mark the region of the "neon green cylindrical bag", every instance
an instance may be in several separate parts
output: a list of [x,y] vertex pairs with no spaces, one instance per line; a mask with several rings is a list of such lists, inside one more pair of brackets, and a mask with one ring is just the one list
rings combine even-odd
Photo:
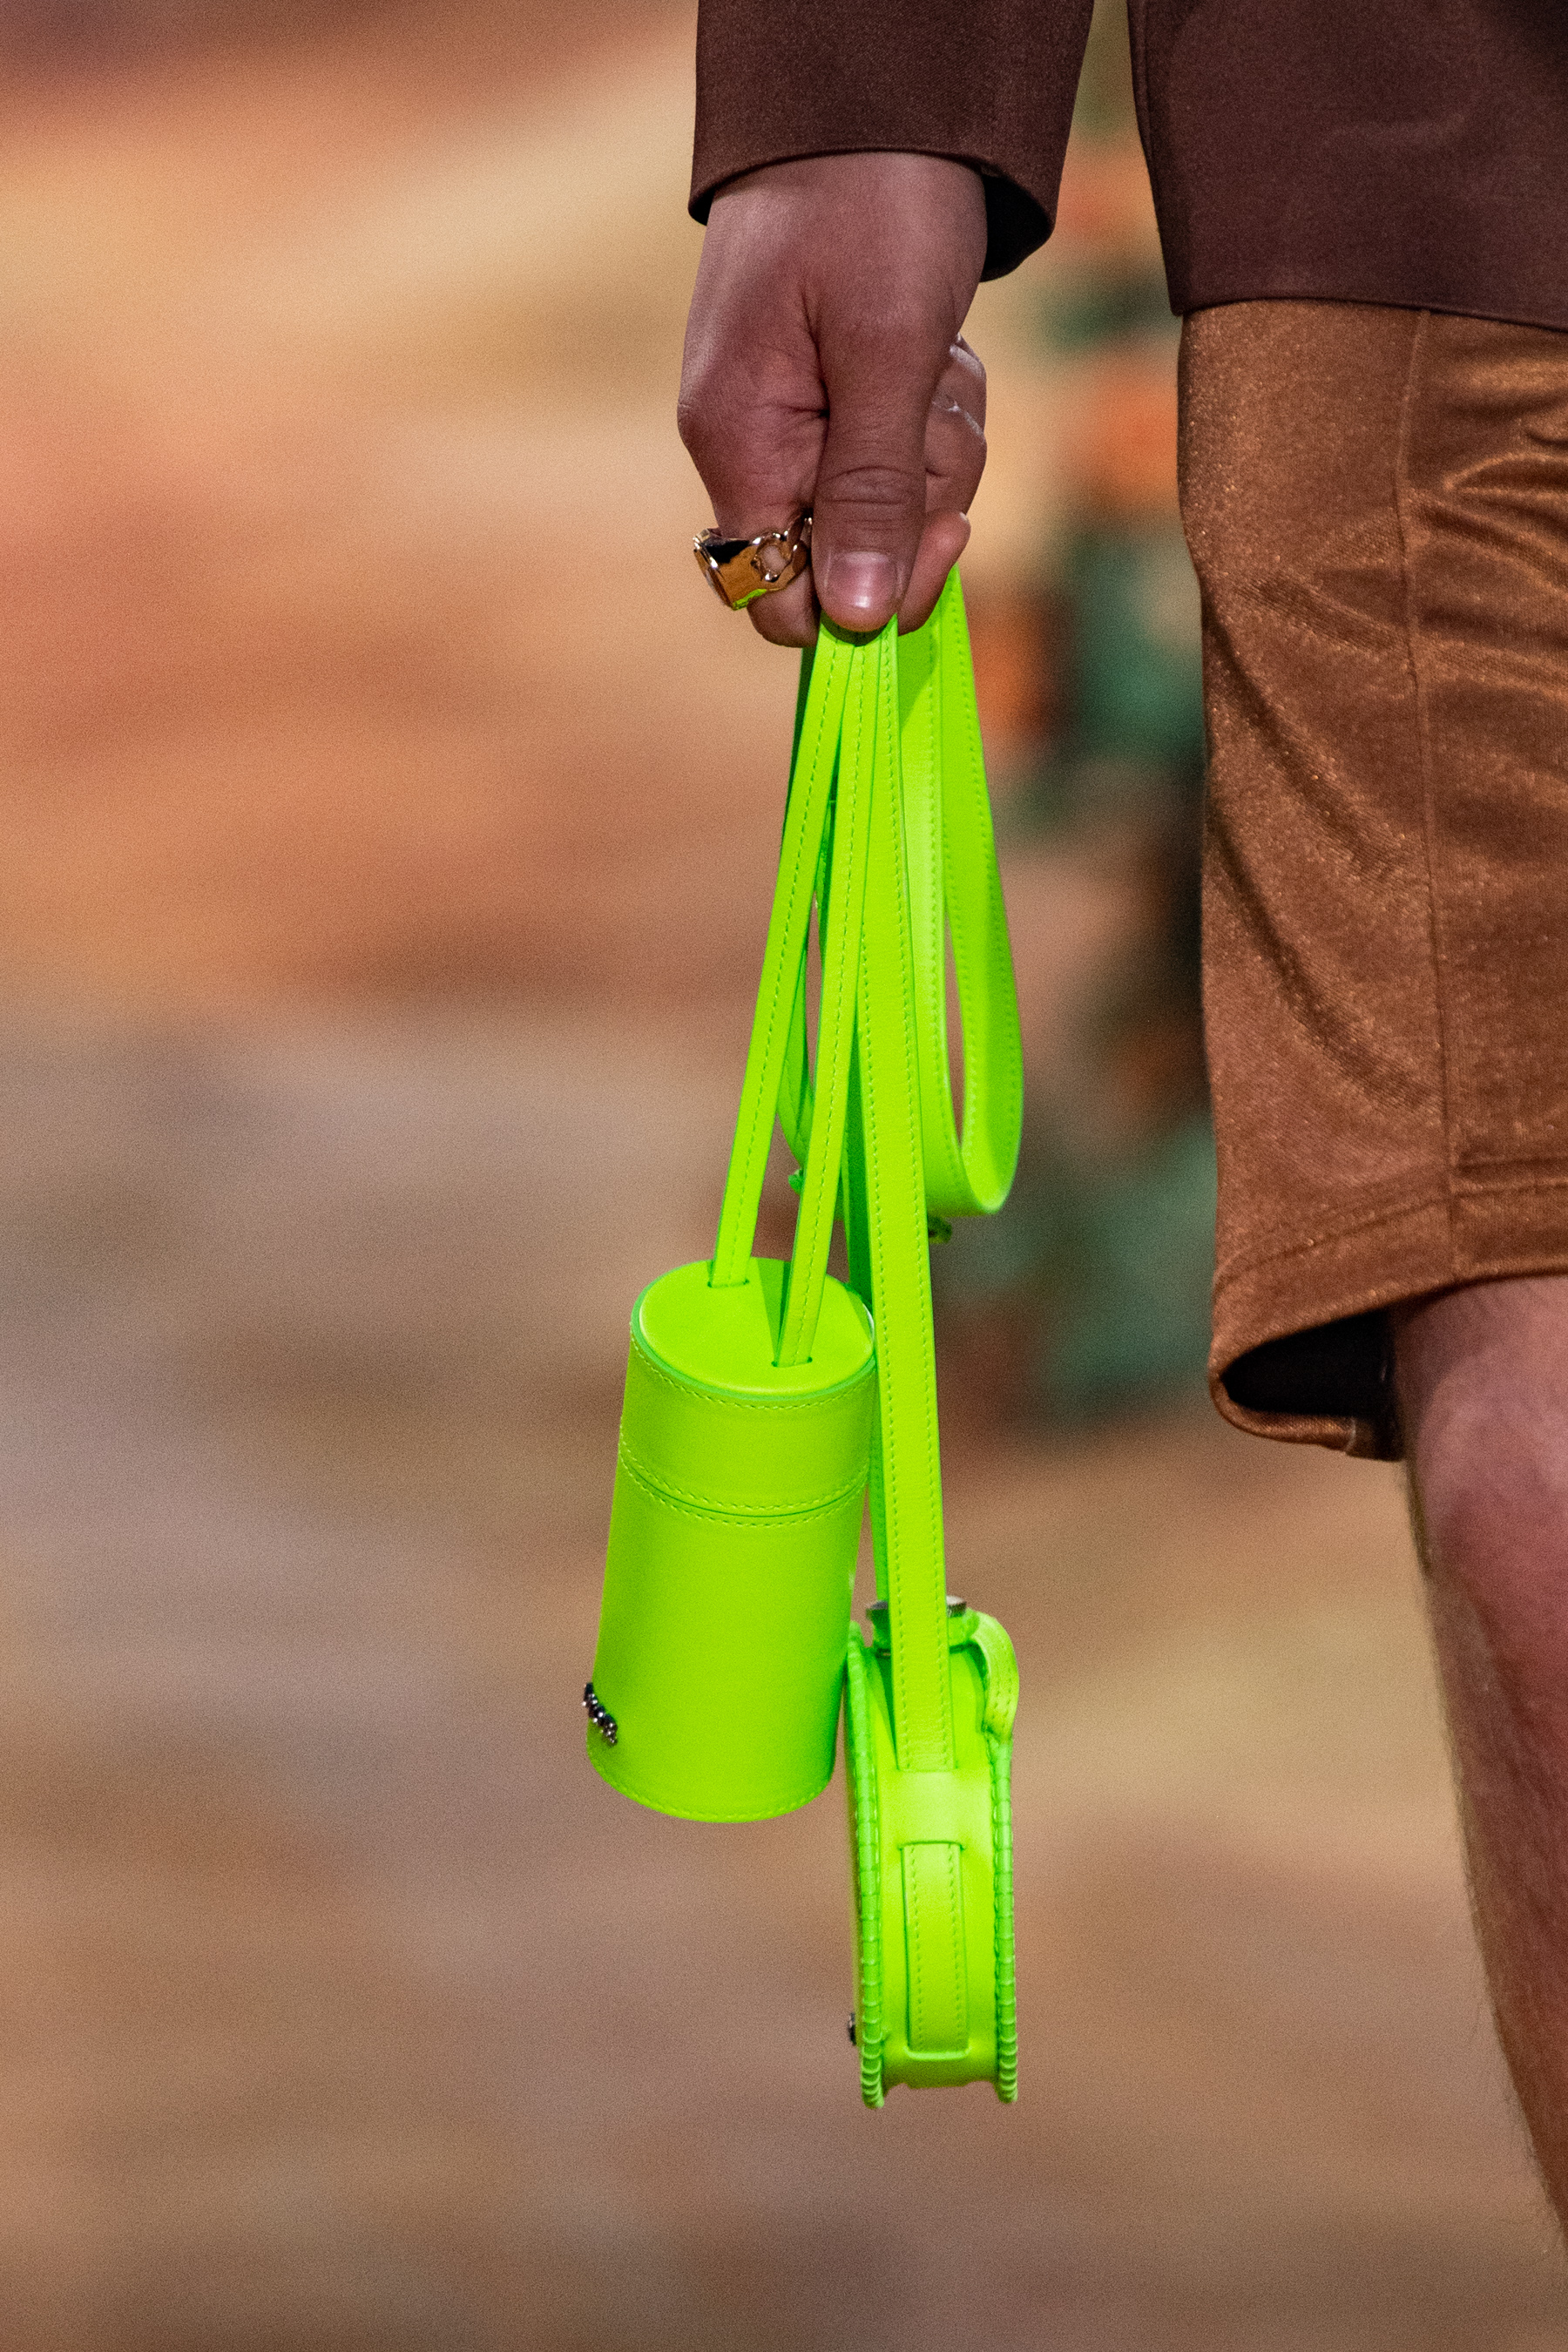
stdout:
[[[662,1810],[708,1819],[755,1819],[809,1801],[830,1779],[843,1694],[856,1936],[855,2038],[866,2102],[879,2105],[889,2085],[992,2081],[1004,2100],[1016,2095],[1009,1773],[1017,1668],[1002,1626],[946,1595],[928,1241],[953,1218],[998,1208],[1014,1174],[1022,1111],[1016,1001],[985,788],[962,595],[954,574],[924,629],[855,640],[826,625],[805,664],[779,877],[715,1256],[652,1284],[635,1311],[599,1639],[586,1698],[592,1760],[612,1785]],[[774,1109],[802,1165],[795,1248],[787,1266],[750,1255]],[[866,1638],[849,1623],[856,1549],[868,1495],[878,1580]],[[955,1117],[949,1074],[946,946],[951,940],[963,1036],[963,1108]],[[813,901],[821,938],[821,1003],[814,1066],[807,1047],[805,965]],[[826,1273],[835,1211],[845,1224],[848,1284]]]
[[[874,1418],[875,1363],[869,1318],[861,1298],[826,1274],[849,1101],[869,809],[860,745],[876,721],[870,676],[845,645],[814,666],[803,699],[780,866],[738,1121],[713,1259],[664,1275],[635,1306],[599,1636],[589,1694],[591,1757],[602,1775],[626,1794],[669,1812],[710,1820],[754,1819],[793,1809],[818,1794],[830,1779]],[[813,898],[818,902],[823,960],[815,1109],[810,1115],[794,1254],[787,1266],[751,1255],[768,1150],[781,1095],[798,1107],[801,1090],[788,1061],[804,1038],[805,982]]]

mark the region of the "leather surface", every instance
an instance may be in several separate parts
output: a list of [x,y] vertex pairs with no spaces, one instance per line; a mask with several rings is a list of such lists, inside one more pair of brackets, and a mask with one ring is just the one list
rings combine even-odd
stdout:
[[[927,629],[900,640],[893,625],[857,656],[876,683],[878,730],[868,753],[870,818],[856,1060],[845,1186],[850,1277],[871,1308],[879,1366],[871,1511],[882,1621],[873,1650],[850,1635],[847,1756],[857,1910],[857,1990],[862,2095],[877,2105],[891,2083],[924,2086],[991,2079],[1005,2100],[1016,2095],[1009,1773],[1017,1675],[1010,1643],[995,1621],[948,1609],[927,1225],[934,1202],[963,1215],[999,1206],[1016,1165],[1022,1098],[1016,1005],[984,775],[961,592],[953,575]],[[955,1117],[949,1074],[945,935],[951,929],[965,1034],[966,1087],[962,1125]]]
[[[712,1263],[675,1269],[644,1293],[634,1316],[593,1688],[617,1727],[612,1745],[590,1721],[585,1738],[595,1769],[623,1793],[669,1813],[710,1820],[760,1819],[810,1801],[831,1777],[856,1558],[868,1477],[875,1384],[870,1327],[862,1302],[826,1275],[850,1086],[867,856],[875,684],[846,642],[827,647],[805,681],[781,858],[731,1163]],[[752,1257],[755,1223],[795,1003],[802,990],[813,897],[825,899],[816,1104],[803,1175],[795,1255],[789,1268]]]
[[[637,1303],[593,1686],[619,1728],[613,1747],[589,1728],[589,1753],[606,1780],[642,1801],[701,1819],[751,1819],[807,1801],[831,1775],[838,1689],[846,1684],[862,2095],[879,2105],[889,2084],[1015,2083],[1009,1774],[1017,1667],[998,1623],[947,1603],[929,1255],[930,1215],[984,1213],[1001,1204],[1016,1166],[1021,1115],[1021,1059],[1012,966],[986,794],[961,589],[954,574],[923,631],[851,639],[826,624],[804,669],[780,866],[714,1260],[665,1276]],[[787,1270],[751,1255],[774,1114],[803,1162],[795,1249]],[[848,1625],[856,1542],[868,1483],[879,1591],[886,1602],[873,1650]],[[952,1098],[945,980],[950,937],[965,1041],[962,1118]],[[814,1063],[808,1040],[806,963],[815,904],[823,973]],[[826,1275],[836,1209],[845,1217],[851,1288]]]
[[[994,1213],[1005,1202],[1016,1173],[1022,1122],[1022,1064],[1016,987],[984,774],[967,629],[960,594],[945,601],[937,629],[910,633],[898,646],[901,786],[917,1013],[916,1033],[927,1209],[948,1219]],[[951,940],[963,1033],[964,1081],[962,1124],[955,1116],[950,1076],[946,948]]]
[[857,1941],[855,2001],[862,2097],[874,2107],[899,2084],[921,2089],[990,2080],[1005,2103],[1017,2095],[1009,1741],[991,1726],[1010,1718],[1017,1675],[1006,1635],[996,1622],[966,1612],[963,1637],[949,1653],[955,1760],[944,1772],[900,1771],[894,1747],[889,1659],[852,1633],[846,1687],[846,1753]]

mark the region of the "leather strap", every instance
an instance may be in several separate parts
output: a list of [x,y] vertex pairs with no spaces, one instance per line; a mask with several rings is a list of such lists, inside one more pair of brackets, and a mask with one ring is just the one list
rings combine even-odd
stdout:
[[[1022,1066],[1016,986],[986,788],[965,614],[956,572],[951,578],[931,625],[899,641],[899,675],[902,794],[914,962],[927,1209],[947,1219],[993,1213],[1005,1201],[1016,1171],[1022,1119]],[[955,1119],[949,1058],[946,945],[951,938],[964,1055],[962,1128]]]
[[[804,997],[813,895],[825,901],[823,995],[817,1066],[824,1076],[823,1113],[807,1149],[777,1360],[787,1364],[809,1360],[824,1290],[847,1113],[866,866],[864,770],[868,767],[872,734],[868,700],[869,683],[849,641],[829,641],[804,666],[790,791],[761,981],[710,1278],[712,1287],[742,1286],[748,1278],[773,1126],[784,1083],[795,1007]],[[838,885],[829,895],[825,872],[835,835],[839,838]],[[830,823],[837,796],[840,814]]]
[[[878,706],[880,685],[878,672],[840,643],[826,648],[826,665],[847,667],[834,795],[816,878],[821,923],[822,990],[814,1108],[801,1186],[801,1200],[783,1315],[778,1361],[787,1366],[808,1360],[823,1294],[844,1154],[868,862],[868,838],[879,740]],[[805,955],[795,989],[796,1003],[804,994]]]
[[[1013,970],[985,786],[962,592],[953,572],[930,622],[900,640],[894,622],[873,639],[845,637],[826,622],[803,667],[789,803],[750,1051],[710,1276],[716,1287],[746,1281],[775,1108],[802,1168],[801,1202],[779,1338],[780,1362],[807,1361],[822,1299],[836,1201],[845,1218],[851,1282],[872,1314],[879,1393],[870,1498],[879,1591],[889,1602],[895,1743],[901,1770],[951,1770],[953,1752],[928,1220],[989,1213],[1005,1199],[1016,1164],[1022,1110],[1021,1052]],[[953,1105],[947,1014],[947,942],[951,939],[963,1032],[964,1079],[962,1121]],[[822,983],[815,1076],[808,1052],[807,963],[812,901],[818,906]]]
[[[856,1097],[851,1108],[845,1198],[851,1276],[872,1314],[879,1355],[879,1413],[870,1495],[879,1592],[888,1601],[894,1738],[900,1770],[950,1770],[953,1759],[948,1622],[928,1238],[930,1216],[986,1213],[1002,1204],[1016,1170],[1022,1115],[1022,1064],[1015,982],[984,776],[962,593],[954,572],[926,627],[900,639],[890,626],[879,641],[880,711],[885,730],[873,768],[870,857],[860,984]],[[955,1116],[948,1060],[946,942],[951,934],[963,1028],[964,1096],[962,1129]]]
[[917,1028],[917,992],[906,863],[898,730],[898,642],[891,623],[876,650],[882,721],[872,780],[870,858],[861,961],[858,1064],[859,1121],[852,1130],[847,1184],[851,1278],[870,1307],[878,1349],[878,1413],[871,1500],[879,1591],[888,1598],[895,1745],[900,1770],[951,1770],[954,1759],[947,1637],[943,1535]]
[[[944,1219],[994,1213],[1007,1197],[1016,1171],[1022,1121],[1022,1058],[1014,972],[985,780],[969,640],[960,583],[954,571],[930,622],[897,640],[900,759],[914,961],[921,1127],[928,1208]],[[811,1099],[804,961],[795,1004],[779,1116],[796,1159],[805,1159]],[[953,1104],[947,1013],[947,946],[951,940],[964,1051],[962,1125]],[[832,852],[831,823],[823,844],[821,879],[825,885]]]

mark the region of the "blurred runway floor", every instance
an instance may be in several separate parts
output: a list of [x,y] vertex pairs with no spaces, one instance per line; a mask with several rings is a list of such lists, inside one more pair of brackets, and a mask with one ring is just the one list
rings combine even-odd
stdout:
[[1198,1407],[1071,1446],[1000,1440],[951,1465],[952,1581],[1002,1612],[1018,1637],[1026,1692],[1017,1755],[1025,2087],[1014,2113],[978,2091],[859,2110],[848,2048],[846,1858],[838,1792],[789,1822],[725,1832],[661,1822],[611,1797],[584,1763],[578,1696],[591,1649],[626,1307],[640,1279],[704,1246],[739,1039],[493,1015],[483,1022],[365,1018],[244,1032],[16,1027],[0,1036],[7,1118],[0,1192],[0,1612],[5,1703],[0,1796],[0,2336],[9,2352],[771,2352],[932,2346],[962,2352],[1539,2352],[1568,2343],[1568,2292],[1502,2087],[1470,1943],[1412,1562],[1390,1474],[1237,1439]]

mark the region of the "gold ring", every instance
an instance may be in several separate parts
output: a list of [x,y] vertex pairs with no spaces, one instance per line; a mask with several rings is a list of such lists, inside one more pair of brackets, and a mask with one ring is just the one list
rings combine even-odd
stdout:
[[696,561],[719,597],[731,609],[741,610],[754,601],[788,586],[806,569],[810,559],[811,515],[807,510],[784,529],[766,531],[749,539],[725,538],[714,528],[693,540]]

